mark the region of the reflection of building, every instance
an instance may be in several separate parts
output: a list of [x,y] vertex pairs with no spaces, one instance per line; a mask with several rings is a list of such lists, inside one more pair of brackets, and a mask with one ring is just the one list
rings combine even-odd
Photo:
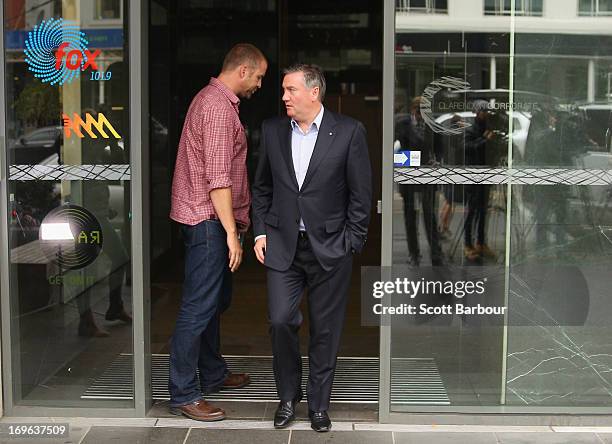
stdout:
[[[12,102],[18,99],[19,95],[28,84],[34,80],[30,74],[25,63],[24,48],[28,32],[37,24],[44,20],[61,17],[61,2],[42,2],[38,0],[9,0],[7,4],[7,22],[9,27],[5,35],[6,56],[5,63],[15,65],[8,69],[16,75],[17,86],[9,92],[15,95],[7,98]],[[79,7],[76,13],[80,18],[81,31],[85,33],[90,48],[101,49],[101,53],[96,60],[100,72],[105,73],[113,63],[122,61],[124,48],[122,12],[123,5],[121,0],[112,1],[96,0],[95,1],[79,2]],[[97,107],[110,101],[108,88],[104,81],[91,80],[91,74],[88,70],[81,75],[81,83],[82,107]],[[15,134],[10,134],[9,137],[19,137],[30,130],[27,128],[14,128]]]
[[[454,69],[457,74],[472,72],[469,80],[473,88],[508,88],[510,36],[514,35],[515,55],[514,71],[516,76],[514,88],[524,90],[534,89],[567,100],[598,101],[612,98],[612,39],[609,35],[612,24],[612,7],[609,2],[598,0],[516,0],[515,26],[511,26],[509,3],[497,0],[428,1],[396,0],[396,10],[398,68],[411,87],[419,91],[435,76],[436,66],[443,64],[446,72]],[[400,86],[404,86],[399,78]]]

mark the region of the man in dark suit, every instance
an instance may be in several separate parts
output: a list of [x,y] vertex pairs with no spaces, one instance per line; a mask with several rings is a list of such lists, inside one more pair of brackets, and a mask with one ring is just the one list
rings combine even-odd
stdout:
[[274,420],[275,428],[287,427],[295,417],[295,405],[302,399],[301,380],[302,372],[298,333],[303,318],[299,308],[303,291],[308,288],[310,331],[309,360],[310,369],[307,392],[310,419],[313,430],[324,432],[332,427],[327,413],[346,306],[352,267],[352,255],[361,251],[365,243],[372,199],[371,172],[365,129],[359,121],[326,110],[321,104],[325,94],[325,81],[322,71],[314,65],[296,65],[284,71],[282,99],[286,107],[287,117],[270,119],[264,122],[262,129],[262,149],[253,187],[253,220],[256,256],[267,268],[269,315],[277,390],[280,401]]

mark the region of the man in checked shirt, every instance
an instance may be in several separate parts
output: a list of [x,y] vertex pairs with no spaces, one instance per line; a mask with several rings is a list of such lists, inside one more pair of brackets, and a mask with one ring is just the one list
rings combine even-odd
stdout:
[[[230,372],[220,352],[219,327],[221,313],[229,307],[231,296],[231,272],[235,272],[241,264],[243,252],[239,236],[249,227],[249,209],[251,201],[246,168],[247,141],[239,116],[240,98],[250,98],[260,87],[267,68],[267,61],[259,49],[249,44],[237,44],[227,54],[220,74],[198,93],[191,103],[184,125],[179,145],[172,187],[172,201],[170,217],[181,224],[181,229],[186,248],[184,285],[181,305],[171,343],[169,381],[171,413],[203,421],[223,420],[226,412],[204,401],[203,396],[222,388],[240,388],[250,383],[249,374]],[[195,370],[200,372],[199,381]]]

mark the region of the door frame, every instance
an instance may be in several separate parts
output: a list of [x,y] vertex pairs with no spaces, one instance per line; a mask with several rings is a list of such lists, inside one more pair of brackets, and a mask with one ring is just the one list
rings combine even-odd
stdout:
[[[2,326],[0,338],[2,343],[0,354],[0,362],[2,362],[0,373],[0,384],[3,388],[0,391],[0,416],[4,416],[6,411],[5,401],[6,397],[4,391],[7,386],[12,386],[11,372],[7,370],[11,368],[10,353],[8,361],[6,360],[5,345],[5,339],[9,337],[10,329],[10,317],[7,310],[5,300],[9,299],[9,268],[8,264],[9,258],[9,249],[8,248],[0,248],[0,278],[1,322]],[[7,154],[5,132],[6,131],[5,118],[0,118],[0,198],[3,202],[0,205],[0,245],[9,245],[8,226],[8,202],[7,169],[6,162]],[[0,6],[0,66],[5,73],[5,63],[4,30],[4,6]],[[6,109],[5,94],[5,77],[3,74],[0,78],[0,106],[3,111]]]
[[[388,267],[392,266],[393,210],[393,153],[390,148],[393,144],[395,74],[395,2],[391,0],[385,0],[383,10],[383,96],[382,105],[383,109],[382,142],[382,195],[381,252],[381,267]],[[379,361],[380,365],[379,388],[379,422],[384,423],[392,422],[390,407],[391,367],[391,325],[380,325],[380,348]]]
[[[129,134],[131,175],[130,188],[132,225],[131,230],[131,246],[132,256],[131,265],[133,312],[133,324],[134,406],[130,408],[94,408],[72,407],[20,406],[14,405],[13,390],[13,371],[10,292],[10,261],[8,215],[8,174],[5,117],[0,118],[0,244],[7,246],[0,249],[0,301],[2,325],[1,345],[3,415],[21,416],[112,417],[145,417],[152,404],[150,360],[149,259],[149,228],[142,223],[149,218],[149,195],[148,184],[149,164],[148,152],[149,124],[147,63],[148,59],[148,0],[129,1],[128,22],[129,102],[130,129]],[[4,7],[0,5],[0,66],[5,67],[4,27]],[[0,107],[6,110],[5,79],[3,75],[0,79]]]

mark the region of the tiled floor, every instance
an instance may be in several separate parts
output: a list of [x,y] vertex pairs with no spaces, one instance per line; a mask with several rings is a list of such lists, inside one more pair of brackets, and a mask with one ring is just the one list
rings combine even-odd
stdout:
[[102,418],[1,418],[0,425],[5,433],[9,423],[31,424],[35,423],[70,422],[70,437],[58,439],[29,439],[9,438],[4,434],[0,438],[0,444],[30,443],[101,444],[185,444],[208,443],[237,444],[241,443],[258,444],[305,444],[309,443],[350,444],[522,444],[612,444],[612,428],[573,428],[534,426],[464,426],[424,425],[389,425],[367,422],[334,421],[334,431],[324,434],[318,434],[310,430],[308,421],[298,421],[288,430],[273,430],[271,420],[230,420],[213,423],[203,423],[186,419],[170,418],[108,419]]
[[[271,421],[277,405],[277,402],[263,402],[265,403],[223,401],[213,403],[224,409],[229,419],[234,420]],[[335,403],[330,413],[337,421],[368,422],[378,422],[378,414],[377,405],[371,404],[345,404]],[[149,418],[158,418],[162,419],[169,418],[176,420],[177,417],[169,413],[168,402],[157,402],[148,413]],[[296,413],[298,420],[307,420],[308,415],[306,403],[303,402],[298,404]]]

